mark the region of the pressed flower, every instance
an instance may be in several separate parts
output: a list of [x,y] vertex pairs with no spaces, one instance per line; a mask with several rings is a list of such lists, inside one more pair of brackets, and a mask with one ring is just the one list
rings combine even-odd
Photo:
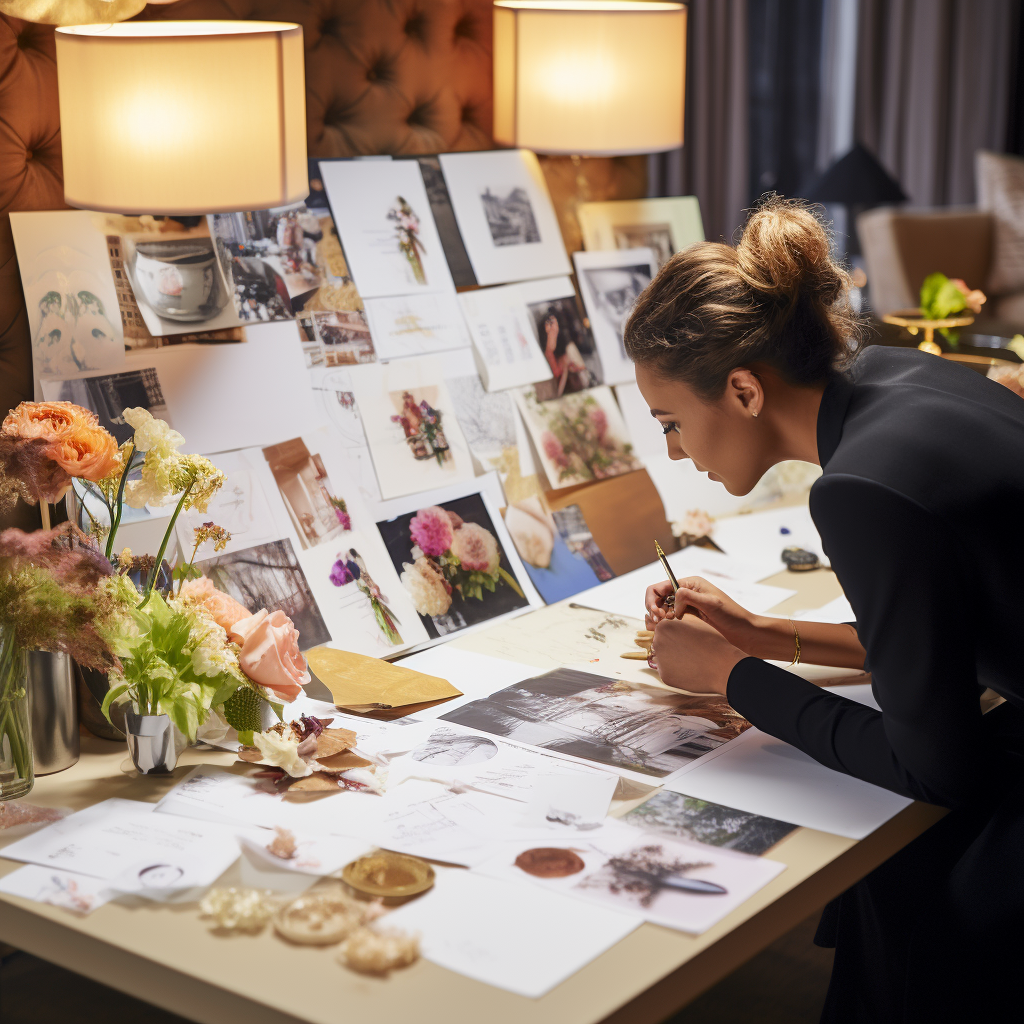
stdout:
[[263,761],[284,770],[291,778],[303,778],[313,773],[313,766],[299,755],[300,738],[295,735],[290,726],[280,732],[276,726],[264,732],[254,734],[253,741],[262,756]]

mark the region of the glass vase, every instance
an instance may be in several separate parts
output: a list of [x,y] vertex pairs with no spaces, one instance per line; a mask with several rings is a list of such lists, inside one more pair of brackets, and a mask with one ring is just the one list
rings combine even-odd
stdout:
[[27,677],[26,652],[19,646],[10,628],[0,627],[0,801],[24,797],[33,788],[34,778],[30,717],[26,685]]

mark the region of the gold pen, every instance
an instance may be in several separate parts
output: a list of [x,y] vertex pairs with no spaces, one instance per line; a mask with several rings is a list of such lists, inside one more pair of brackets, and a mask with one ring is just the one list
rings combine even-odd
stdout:
[[672,583],[674,592],[679,589],[679,584],[667,559],[667,557],[661,546],[657,538],[655,542],[657,555],[667,575],[669,581]]

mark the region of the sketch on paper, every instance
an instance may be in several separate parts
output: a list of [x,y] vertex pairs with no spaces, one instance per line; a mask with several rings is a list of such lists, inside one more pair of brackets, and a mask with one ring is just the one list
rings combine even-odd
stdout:
[[469,765],[488,761],[498,753],[497,745],[491,739],[471,734],[458,733],[449,728],[442,727],[434,731],[425,743],[413,750],[409,755],[413,760],[424,763],[448,766]]

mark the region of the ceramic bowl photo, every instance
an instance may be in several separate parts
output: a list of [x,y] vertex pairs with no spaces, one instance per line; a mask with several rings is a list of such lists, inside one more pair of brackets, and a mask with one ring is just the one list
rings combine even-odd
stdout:
[[139,242],[135,248],[133,271],[134,281],[143,298],[159,316],[178,321],[196,322],[209,320],[218,315],[227,301],[225,290],[220,286],[216,253],[212,239],[198,238]]

